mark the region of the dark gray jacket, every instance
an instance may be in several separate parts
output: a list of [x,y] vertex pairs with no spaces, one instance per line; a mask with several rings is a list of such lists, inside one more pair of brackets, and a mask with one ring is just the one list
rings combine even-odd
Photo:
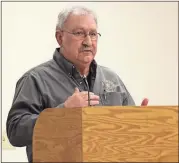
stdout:
[[[27,154],[29,162],[33,161],[32,160],[32,139],[33,129],[37,118],[40,112],[41,112],[46,108],[63,108],[63,104],[66,99],[74,93],[75,86],[82,90],[87,90],[85,84],[73,65],[64,58],[59,52],[59,47],[54,51],[53,59],[34,68],[25,73],[18,81],[16,87],[15,93],[12,106],[9,112],[6,125],[7,133],[10,143],[14,146],[21,147],[26,146]],[[96,94],[100,96],[100,105],[135,105],[134,101],[121,80],[115,73],[108,68],[95,64],[94,60],[94,65],[91,71],[90,86],[90,90]]]

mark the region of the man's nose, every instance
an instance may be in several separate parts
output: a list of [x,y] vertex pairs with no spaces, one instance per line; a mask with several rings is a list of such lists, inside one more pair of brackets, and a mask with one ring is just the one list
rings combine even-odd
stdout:
[[88,34],[84,39],[83,44],[89,46],[91,46],[92,45],[92,41],[90,36]]

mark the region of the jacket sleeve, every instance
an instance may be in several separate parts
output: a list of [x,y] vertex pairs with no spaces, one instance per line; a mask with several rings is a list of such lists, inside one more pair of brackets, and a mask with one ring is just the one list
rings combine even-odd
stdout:
[[131,95],[123,82],[117,74],[118,81],[120,86],[121,86],[121,91],[122,89],[125,93],[125,96],[123,102],[123,104],[121,105],[126,106],[135,106],[135,103]]
[[26,146],[32,144],[32,141],[33,129],[38,116],[43,109],[42,97],[38,88],[38,85],[33,75],[29,75],[23,77],[17,82],[13,102],[8,115],[6,125],[7,135],[10,142],[13,146],[21,147]]
[[123,102],[123,106],[128,106],[126,105],[131,106],[135,106],[135,103],[131,95],[128,91],[126,87],[124,86],[126,94],[126,96]]

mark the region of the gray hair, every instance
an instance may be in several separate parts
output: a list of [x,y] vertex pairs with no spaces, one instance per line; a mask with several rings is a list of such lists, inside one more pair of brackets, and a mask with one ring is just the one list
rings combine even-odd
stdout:
[[95,13],[93,13],[95,12],[85,7],[78,6],[74,6],[76,7],[67,8],[61,11],[58,16],[58,20],[56,26],[56,30],[58,29],[62,29],[64,25],[65,22],[70,14],[81,15],[91,15],[93,16],[96,23],[97,25],[97,17]]

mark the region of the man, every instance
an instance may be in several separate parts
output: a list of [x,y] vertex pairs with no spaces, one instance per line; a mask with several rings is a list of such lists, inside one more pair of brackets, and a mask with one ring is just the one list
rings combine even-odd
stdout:
[[17,82],[13,103],[7,119],[7,133],[10,143],[15,146],[20,147],[26,146],[28,159],[30,163],[32,160],[32,137],[34,125],[39,114],[46,108],[74,108],[90,106],[109,105],[135,105],[134,101],[121,80],[117,75],[108,68],[98,65],[94,60],[97,50],[97,42],[100,36],[100,35],[97,31],[97,19],[94,13],[87,8],[79,7],[75,7],[63,11],[59,14],[56,29],[56,39],[60,47],[55,50],[53,57],[53,59],[34,68],[25,73]]

